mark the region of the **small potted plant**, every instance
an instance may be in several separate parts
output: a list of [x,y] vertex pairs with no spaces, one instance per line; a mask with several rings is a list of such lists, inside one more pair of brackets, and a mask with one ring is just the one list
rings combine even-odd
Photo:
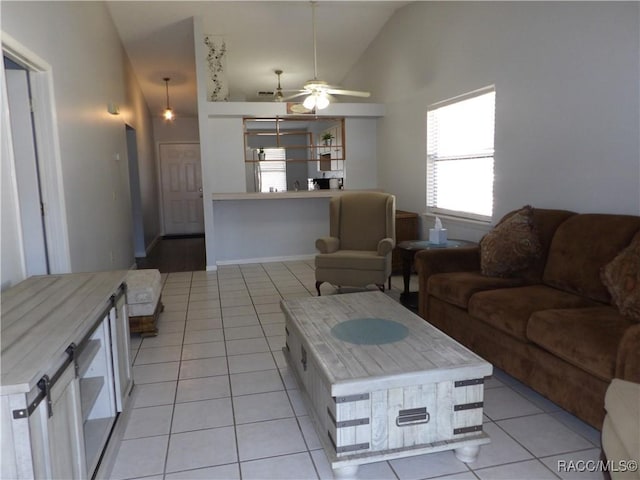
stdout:
[[323,144],[326,146],[330,146],[332,145],[332,141],[334,137],[330,132],[325,132],[322,136]]
[[260,161],[264,161],[265,159],[265,153],[263,147],[260,147],[258,151],[258,160]]

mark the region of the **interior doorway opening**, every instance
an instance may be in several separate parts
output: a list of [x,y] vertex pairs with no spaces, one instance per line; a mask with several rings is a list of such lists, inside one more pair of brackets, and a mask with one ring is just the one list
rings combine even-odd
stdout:
[[[8,59],[9,68],[2,64],[2,100],[0,104],[0,114],[2,118],[2,177],[3,181],[2,226],[2,290],[35,273],[68,273],[72,270],[62,164],[52,69],[49,63],[7,34],[3,32],[2,45],[3,60]],[[19,108],[31,127],[19,127],[12,125],[11,105],[15,93],[8,91],[7,72],[19,72],[22,77],[17,84],[32,98],[23,102],[28,106]],[[23,195],[18,190],[26,191],[22,186],[18,187],[18,169],[28,166],[31,191],[39,194]],[[19,134],[23,135],[23,139],[15,144],[29,145],[37,159],[25,163],[23,153],[16,150],[13,139]],[[36,244],[39,250],[40,260],[27,261],[27,257],[35,258]],[[14,259],[6,270],[4,259]],[[29,205],[29,213],[22,210],[25,205]],[[27,267],[27,262],[35,267]]]
[[26,276],[49,274],[50,269],[45,220],[45,206],[42,199],[41,178],[32,105],[33,104],[29,71],[23,66],[3,55],[9,114],[9,122],[13,151],[14,169],[18,200],[18,213],[20,220],[25,271]]

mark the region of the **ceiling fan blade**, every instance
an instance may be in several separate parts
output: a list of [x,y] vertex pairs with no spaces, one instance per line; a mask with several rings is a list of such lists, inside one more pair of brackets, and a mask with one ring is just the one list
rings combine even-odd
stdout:
[[330,94],[343,95],[367,98],[371,96],[370,92],[360,91],[348,90],[331,88],[326,91]]
[[299,91],[298,93],[288,96],[282,99],[282,101],[287,101],[307,94],[309,93],[304,91]]

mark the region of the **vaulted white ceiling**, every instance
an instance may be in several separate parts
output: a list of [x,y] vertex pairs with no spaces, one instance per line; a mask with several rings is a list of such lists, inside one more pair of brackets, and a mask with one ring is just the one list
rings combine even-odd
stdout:
[[[284,70],[281,79],[283,89],[297,89],[313,77],[312,9],[309,1],[111,1],[107,4],[153,116],[159,115],[165,105],[165,87],[162,77],[170,77],[169,89],[170,103],[178,116],[197,116],[197,110],[193,26],[193,16],[201,20],[204,34],[217,35],[226,43],[226,74],[229,86],[230,100],[247,101],[266,100],[257,96],[259,90],[275,90],[277,81],[274,69]],[[393,13],[408,2],[402,1],[354,1],[348,2],[321,0],[316,3],[318,78],[339,85]],[[342,101],[349,101],[348,97],[342,97]],[[358,85],[349,85],[354,90]]]

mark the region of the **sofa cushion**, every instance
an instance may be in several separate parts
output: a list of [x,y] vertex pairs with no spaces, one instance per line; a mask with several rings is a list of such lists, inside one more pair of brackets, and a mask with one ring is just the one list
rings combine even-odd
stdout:
[[527,323],[531,315],[535,312],[555,308],[575,308],[595,306],[599,304],[585,298],[542,285],[534,285],[520,287],[492,290],[476,293],[469,299],[468,308],[470,315],[522,341],[528,341],[526,334]]
[[555,309],[535,312],[531,317],[527,325],[526,335],[528,339],[551,353],[601,379],[607,381],[614,377],[617,349],[625,330],[631,325],[631,320],[624,318],[612,305],[587,308]]
[[519,286],[523,284],[523,280],[515,278],[504,278],[483,276],[480,272],[453,272],[451,273],[443,273],[431,275],[428,280],[427,289],[428,294],[442,300],[460,307],[466,309],[470,298],[473,294],[481,291]]
[[611,295],[613,302],[622,314],[635,320],[640,322],[640,234],[637,234],[631,244],[622,251],[608,264],[604,267],[601,273],[602,280]]
[[608,263],[624,248],[628,245],[633,237],[640,229],[640,217],[627,215],[599,214],[579,214],[569,218],[558,227],[551,244],[543,279],[545,284],[602,302],[610,302],[610,295],[600,278],[601,268]]
[[336,252],[328,254],[318,254],[315,258],[315,267],[320,268],[344,269],[361,270],[384,270],[385,264],[387,257],[378,255],[376,251],[352,250],[340,250]]
[[481,271],[483,275],[499,277],[511,277],[523,272],[532,265],[536,258],[542,254],[541,244],[533,221],[533,210],[531,206],[527,206],[500,222],[496,227],[483,237],[480,244]]

